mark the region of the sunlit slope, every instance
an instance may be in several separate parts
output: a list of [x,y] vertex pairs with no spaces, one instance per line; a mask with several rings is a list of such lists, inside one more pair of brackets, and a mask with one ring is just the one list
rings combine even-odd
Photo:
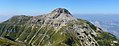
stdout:
[[2,23],[0,23],[0,35],[2,39],[0,39],[0,43],[1,43],[0,45],[4,45],[8,46],[6,44],[2,44],[1,41],[4,40],[8,39],[9,40],[13,42],[15,42],[15,44],[12,45],[16,45],[16,43],[19,43],[18,45],[25,46],[34,46],[32,45],[37,46],[119,46],[119,43],[117,38],[113,35],[107,32],[105,32],[101,29],[100,28],[95,26],[89,22],[85,20],[79,19],[74,18],[69,11],[63,8],[59,8],[52,11],[52,12],[47,14],[36,16],[27,16],[23,15],[19,16],[15,16],[6,21]]

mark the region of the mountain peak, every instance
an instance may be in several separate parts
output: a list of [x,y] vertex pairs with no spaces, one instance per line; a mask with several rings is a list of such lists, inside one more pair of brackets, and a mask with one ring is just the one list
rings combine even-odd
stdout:
[[[24,16],[26,15],[19,16],[15,16],[10,19],[9,20],[2,23],[0,23],[0,45],[3,46],[119,46],[119,40],[113,35],[111,33],[105,32],[100,28],[94,25],[87,21],[82,19],[78,19],[73,17],[72,16],[69,11],[63,8],[58,8],[53,11],[53,12],[39,16]],[[6,42],[3,42],[4,41]]]
[[57,8],[53,10],[50,15],[55,19],[64,20],[75,20],[75,19],[67,9],[63,8]]
[[70,14],[71,16],[71,14],[67,9],[63,8],[57,8],[55,9],[51,12],[63,13]]

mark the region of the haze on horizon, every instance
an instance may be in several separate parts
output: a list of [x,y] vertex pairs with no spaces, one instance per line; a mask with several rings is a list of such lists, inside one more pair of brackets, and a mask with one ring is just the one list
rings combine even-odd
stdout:
[[[0,22],[5,20],[11,17],[11,16],[18,15],[23,15],[21,14],[28,15],[38,15],[47,13],[53,10],[53,9],[60,8],[65,8],[67,9],[73,14],[119,14],[119,9],[117,8],[119,8],[118,4],[119,0],[1,0],[0,3]],[[78,15],[74,15],[76,16]]]

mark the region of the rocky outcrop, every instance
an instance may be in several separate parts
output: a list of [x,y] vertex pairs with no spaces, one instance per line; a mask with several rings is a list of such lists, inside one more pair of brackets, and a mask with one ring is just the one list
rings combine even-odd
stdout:
[[[118,42],[117,38],[113,35],[109,33],[104,32],[103,30],[98,27],[95,26],[89,22],[85,20],[79,19],[74,18],[70,12],[66,9],[62,8],[58,8],[54,10],[50,13],[42,15],[36,16],[24,16],[26,15],[19,16],[15,16],[4,22],[0,24],[0,36],[16,42],[22,44],[24,46],[117,46],[119,45]],[[113,41],[116,41],[116,43],[113,43]]]

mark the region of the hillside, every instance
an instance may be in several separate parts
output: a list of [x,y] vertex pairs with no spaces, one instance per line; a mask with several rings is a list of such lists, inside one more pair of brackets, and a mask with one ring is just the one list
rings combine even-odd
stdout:
[[[101,29],[98,27],[97,27],[89,22],[85,20],[81,19],[74,18],[72,14],[66,9],[62,8],[58,8],[54,10],[50,13],[42,15],[36,16],[28,16],[24,15],[14,16],[6,21],[2,23],[0,23],[0,37],[1,35],[0,41],[0,45],[3,46],[9,46],[7,45],[13,46],[11,45],[18,46],[119,46],[119,41],[113,34],[106,32],[105,32]],[[7,43],[9,44],[4,44]]]

